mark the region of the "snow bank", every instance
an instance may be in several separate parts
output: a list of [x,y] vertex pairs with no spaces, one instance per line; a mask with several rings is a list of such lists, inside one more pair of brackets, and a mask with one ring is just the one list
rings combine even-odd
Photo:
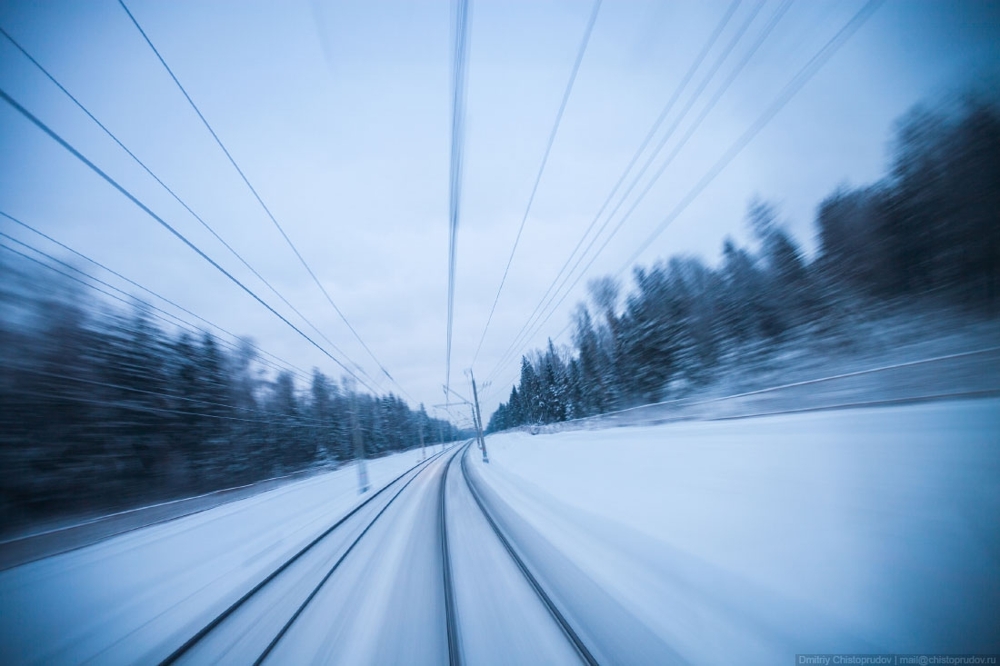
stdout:
[[[0,663],[79,663],[90,659],[103,663],[155,662],[167,654],[243,592],[369,495],[358,496],[356,466],[349,466],[189,516],[125,534],[82,548],[0,572]],[[416,450],[368,461],[368,473],[375,490],[420,461],[421,452]]]
[[696,663],[791,663],[794,653],[841,651],[872,652],[997,652],[1000,648],[995,616],[1000,599],[1000,400],[994,398],[708,422],[696,422],[533,436],[517,433],[489,437],[490,466],[470,455],[470,465],[513,510],[683,656]]

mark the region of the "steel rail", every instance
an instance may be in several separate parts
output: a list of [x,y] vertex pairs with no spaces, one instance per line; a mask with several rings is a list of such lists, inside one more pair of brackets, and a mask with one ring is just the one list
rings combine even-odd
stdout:
[[479,508],[497,537],[532,588],[575,649],[583,662],[591,666],[597,666],[598,662],[580,637],[567,620],[515,550],[487,508],[468,472],[467,461],[468,444],[460,455],[460,460],[463,476],[468,487]]
[[269,645],[255,663],[260,663],[270,652],[304,608],[315,595],[348,553],[398,495],[429,463],[448,451],[445,449],[405,471],[348,512],[283,563],[204,626],[161,662],[161,666],[175,663],[261,590],[308,552],[329,536],[339,527],[408,475],[412,475],[382,509],[338,560],[327,574]]
[[457,617],[455,597],[448,538],[446,510],[447,477],[455,456],[459,454],[471,445],[471,440],[455,453],[445,465],[440,486],[439,511],[439,530],[441,538],[442,562],[448,648],[450,666],[462,666],[460,639],[457,624]]

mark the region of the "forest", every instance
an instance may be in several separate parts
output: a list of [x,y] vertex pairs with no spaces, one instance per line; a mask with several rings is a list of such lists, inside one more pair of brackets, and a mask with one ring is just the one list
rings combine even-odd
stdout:
[[[0,243],[0,514],[5,531],[52,517],[93,514],[244,484],[293,472],[455,439],[463,433],[392,394],[377,396],[359,390],[355,382],[293,367],[257,347],[250,339],[211,333],[133,296],[104,298],[92,279],[68,263],[59,268],[15,246]],[[553,344],[522,357],[519,381],[489,420],[488,432],[578,418],[679,396],[732,370],[748,350],[844,333],[845,311],[877,313],[900,301],[946,317],[958,311],[988,320],[1000,309],[1000,114],[995,103],[969,98],[935,110],[916,109],[900,120],[892,140],[890,172],[871,186],[839,188],[819,204],[816,221],[817,250],[808,258],[783,225],[776,207],[758,199],[750,204],[747,218],[753,241],[747,248],[726,239],[717,267],[683,255],[635,269],[629,293],[608,277],[590,282],[591,303],[576,310],[572,346],[558,348]]]
[[363,454],[368,457],[456,439],[460,435],[451,423],[428,416],[422,405],[414,411],[397,395],[375,396],[359,391],[352,380],[335,381],[317,370],[308,373],[278,361],[246,338],[231,342],[195,327],[178,325],[149,303],[133,299],[99,299],[80,274],[43,264],[17,248],[3,245],[0,260],[0,513],[5,530],[50,517],[108,511],[240,485],[318,466],[332,466]]
[[877,182],[863,187],[840,187],[820,203],[815,221],[817,251],[808,258],[780,221],[776,207],[758,199],[750,204],[747,219],[754,242],[747,248],[726,239],[718,267],[710,267],[697,258],[678,256],[633,270],[634,287],[623,297],[621,285],[607,277],[589,282],[591,304],[580,304],[574,316],[572,346],[558,349],[552,344],[522,357],[519,380],[489,420],[488,431],[574,419],[673,398],[731,371],[749,349],[852,333],[843,327],[844,313],[862,311],[872,318],[899,302],[945,318],[958,314],[986,319],[997,317],[1000,299],[1000,107],[973,95],[930,109],[918,106],[898,121],[891,142],[890,172]]

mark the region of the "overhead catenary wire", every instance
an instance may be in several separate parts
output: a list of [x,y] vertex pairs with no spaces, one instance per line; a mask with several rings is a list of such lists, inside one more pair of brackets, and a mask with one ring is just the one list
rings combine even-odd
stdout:
[[[310,427],[339,432],[340,426],[325,423],[319,419],[269,411],[265,409],[240,406],[176,394],[137,388],[114,383],[48,371],[0,361],[0,367],[34,375],[161,398],[171,401],[191,402],[196,406],[218,407],[259,416],[258,420],[204,412],[193,412],[169,407],[123,402],[110,402],[61,393],[57,394],[34,391],[19,391],[19,395],[29,395],[49,399],[66,399],[109,407],[156,413],[204,417],[213,419],[271,425],[278,423],[275,419],[281,419],[281,425],[299,427]],[[124,303],[128,301],[40,261],[0,242],[0,248],[40,265],[66,278],[77,282]],[[0,231],[0,235],[50,260],[123,294],[121,290],[75,268]],[[155,307],[145,302],[139,301],[151,308]]]
[[[658,175],[653,177],[653,179],[645,183],[645,190],[640,187],[644,184],[640,180],[646,172],[646,166],[641,170],[639,175],[632,182],[628,189],[617,202],[617,204],[605,221],[605,223],[594,237],[590,239],[590,243],[586,245],[586,248],[576,261],[576,262],[565,276],[560,282],[557,282],[564,271],[560,271],[560,275],[557,275],[557,278],[550,287],[555,287],[551,297],[544,296],[540,304],[544,304],[537,317],[532,323],[532,318],[529,318],[529,323],[538,324],[535,327],[533,332],[528,334],[526,340],[532,338],[540,328],[544,327],[549,321],[551,317],[568,296],[570,296],[574,287],[578,284],[581,279],[585,278],[597,258],[605,249],[613,239],[615,235],[639,204],[639,203],[656,181],[659,176],[677,153],[686,140],[685,137],[678,146],[674,146],[673,155],[660,165],[660,169],[657,173]],[[623,266],[619,271],[618,276],[637,260],[641,257],[643,252],[647,251],[650,245],[655,242],[655,238],[661,234],[683,211],[690,204],[690,200],[685,204],[685,198],[682,198],[679,205],[684,204],[679,213],[677,208],[672,209],[671,214],[661,222],[661,227],[658,227],[648,239],[646,243],[640,246],[635,253]],[[451,344],[453,316],[454,281],[454,254],[451,254],[450,261],[451,269],[449,278],[449,313],[448,336],[448,362],[449,368],[447,372],[449,381],[450,379]],[[476,355],[478,355],[488,332],[489,327],[495,311],[498,306],[497,304],[503,288],[504,280],[506,280],[507,270],[504,271],[504,279],[502,280],[492,307],[486,326],[483,331],[483,334],[479,341],[479,345],[476,349]],[[613,218],[620,208],[628,210],[618,222],[618,226],[614,227],[609,237],[604,238],[602,235],[605,229],[610,227],[609,223],[616,221]],[[696,185],[697,192],[695,192],[691,199],[697,198],[708,185],[714,176],[699,189]],[[637,199],[631,201],[631,207],[627,207],[630,202],[627,198],[633,191],[640,192]],[[646,163],[647,168],[651,165],[656,166],[654,160],[658,153],[654,152],[652,156],[651,155]],[[517,248],[517,240],[515,240],[514,251],[513,249],[507,265],[508,270],[511,266],[511,261]],[[355,363],[355,368],[369,379],[373,379],[360,366]],[[584,237],[582,237],[577,245],[578,248],[583,247],[587,234],[585,233]],[[592,256],[588,255],[591,248],[597,248],[597,253]],[[539,171],[539,178],[540,178],[544,169],[544,158],[542,167]],[[689,128],[687,136],[690,137],[693,133],[694,129]],[[577,268],[582,266],[583,270],[577,275],[576,272]],[[568,259],[564,267],[571,265],[572,262]],[[563,293],[563,287],[568,284],[569,284],[569,288]],[[571,325],[567,325],[560,333],[560,334],[568,329]],[[531,199],[529,199],[528,206],[528,210],[530,210],[531,204]],[[554,303],[555,304],[551,310],[547,307]],[[534,197],[535,189],[532,189],[532,200]],[[372,373],[375,377],[379,377],[378,373],[374,372]],[[606,206],[611,207],[610,198]],[[524,219],[527,219],[528,211],[526,210]],[[734,6],[739,3],[739,0],[735,0]],[[536,179],[535,188],[536,190],[538,186],[538,183]],[[522,230],[524,227],[524,220],[522,220]],[[572,252],[569,259],[573,259],[573,253]],[[292,319],[297,324],[299,324],[298,320]],[[720,169],[726,169],[725,164]],[[457,229],[457,214],[455,228]],[[693,127],[697,128],[697,121]],[[682,194],[682,192],[677,192],[678,196]],[[518,233],[518,240],[520,237],[520,230]],[[515,345],[517,342],[517,335],[515,338]],[[664,138],[661,145],[667,140]],[[547,160],[548,149],[546,151],[546,158]],[[703,177],[702,181],[698,181],[700,185],[704,179]],[[163,215],[169,219],[171,216]],[[703,115],[708,112],[703,110]],[[391,377],[386,371],[386,376]],[[551,137],[549,147],[551,149]],[[634,164],[639,165],[638,160]],[[562,112],[562,108],[560,108],[560,115]],[[492,378],[493,374],[487,376]],[[705,108],[710,108],[711,104]],[[218,141],[218,136],[214,138]],[[545,291],[547,295],[550,291]],[[786,3],[783,7],[787,6],[788,3]],[[626,182],[623,178],[622,183]],[[492,332],[496,334],[497,330]],[[594,226],[592,222],[591,228]],[[451,247],[455,247],[453,243]],[[318,334],[322,336],[322,332]],[[126,6],[126,11],[129,11]],[[222,150],[225,150],[224,145]],[[689,196],[692,193],[688,192]],[[595,217],[595,222],[598,220]],[[622,240],[619,236],[619,241]],[[571,279],[573,284],[570,284]],[[259,287],[256,288],[259,292]],[[281,309],[284,313],[284,308]],[[311,329],[304,329],[308,331]],[[552,136],[554,137],[554,131]],[[573,278],[575,275],[575,281]],[[544,315],[544,321],[542,318]]]
[[158,215],[110,176],[14,99],[4,90],[0,88],[0,97],[23,116],[75,157],[183,243],[284,323],[322,353],[333,361],[351,376],[373,393],[378,393],[369,384],[357,376],[353,371],[265,301],[257,294],[203,251],[171,225]]
[[[550,293],[559,281],[601,217],[607,207],[611,202],[675,105],[681,94],[713,47],[742,1],[733,0],[689,68],[676,87],[673,93],[650,128],[624,170],[573,249],[545,291],[524,325],[512,340],[511,347],[515,346],[527,327],[534,321],[537,313],[543,308]],[[503,359],[510,351],[509,347],[500,358]]]
[[[678,155],[744,68],[791,5],[793,0],[785,0],[776,11],[755,42],[717,90],[715,94],[703,108],[700,114],[690,126],[685,134],[675,145],[671,153],[666,157],[602,244],[594,257],[602,252],[662,176],[666,169]],[[654,160],[650,159],[646,164],[642,172],[651,165]],[[585,273],[593,263],[593,257],[583,271]],[[661,142],[658,151],[664,146],[665,142]]]
[[[606,218],[557,288],[556,293],[563,287],[591,249],[655,161],[687,115],[719,71],[722,65],[735,48],[767,1],[761,0],[755,7],[712,66],[675,120],[658,142]],[[620,228],[658,180],[672,160],[697,130],[701,123],[736,79],[791,5],[793,0],[785,0],[777,10],[738,64],[732,69],[728,78],[718,88],[715,95],[703,108],[700,116],[690,124],[686,135],[676,143],[670,156],[662,162],[657,172],[634,200],[630,208],[620,219],[611,236]]]
[[123,0],[118,1],[135,27],[206,128],[267,216],[310,276],[329,304],[386,377],[413,401],[413,399],[388,371],[370,348],[334,301],[319,279],[264,201],[203,114],[133,14]]
[[[308,380],[306,371],[248,341],[246,338],[233,333],[130,278],[116,271],[28,224],[0,210],[0,215],[104,271],[116,277],[212,328],[233,339],[245,343],[252,349],[281,363],[284,367],[274,366],[271,361],[260,359],[271,367],[281,370],[288,370]],[[194,330],[207,334],[209,332],[173,314],[156,307],[147,302],[137,299],[145,305],[158,311]],[[56,259],[50,255],[44,255],[78,272],[83,272]],[[32,251],[39,252],[37,248],[32,247]],[[223,339],[223,344],[232,344]],[[124,294],[122,290],[111,287]]]
[[451,135],[449,169],[449,237],[445,369],[445,388],[450,387],[450,379],[453,333],[455,277],[457,254],[457,238],[460,210],[464,143],[465,87],[466,83],[469,33],[469,0],[455,0],[455,22],[453,38],[452,64]]
[[567,105],[588,46],[601,6],[601,0],[595,0],[583,35],[549,135],[539,168],[534,180],[524,212],[499,285],[486,322],[471,364],[474,366],[481,350],[494,315],[512,263],[533,204]]
[[378,384],[361,365],[352,359],[327,336],[267,280],[210,225],[197,213],[171,188],[139,158],[84,105],[67,89],[18,42],[1,26],[0,33],[9,41],[41,72],[103,131],[110,138],[189,213],[241,263],[336,352],[346,359],[362,374],[374,383]]
[[734,14],[740,3],[736,0],[728,8],[700,52],[651,127],[574,248],[532,312],[490,373],[491,378],[498,368],[509,361],[509,356],[517,350],[520,343],[534,334],[532,327],[544,314],[595,242],[657,155],[743,36],[767,0],[760,0],[751,11],[703,77],[700,86],[689,97],[687,104],[653,150],[628,187],[568,272],[566,270],[595,226],[609,206],[670,113],[684,90]]
[[[340,426],[332,425],[319,419],[240,406],[176,394],[137,388],[119,384],[33,368],[14,363],[0,361],[0,367],[39,376],[173,400],[204,406],[219,407],[262,417],[264,423],[271,425],[276,423],[275,418],[284,419],[283,425],[305,426],[338,431]],[[180,415],[203,416],[207,418],[254,423],[262,421],[204,412],[192,412],[171,408],[120,402],[116,403],[86,399],[85,402],[111,407]],[[114,295],[4,244],[0,242],[0,248],[44,267],[66,278],[77,282],[126,304],[126,299]],[[1,232],[0,235],[50,260],[85,276],[120,293],[124,293],[118,288],[81,271],[42,251]],[[52,399],[68,399],[79,402],[80,396],[61,394],[46,394],[41,392],[21,391],[21,395],[31,395]],[[151,308],[156,306],[140,301]],[[296,423],[286,423],[290,419]]]
[[[760,0],[755,4],[702,77],[699,85],[689,96],[685,105],[648,156],[612,209],[568,272],[567,268],[597,223],[601,218],[670,114],[681,95],[700,67],[740,5],[740,0],[735,0],[727,9],[645,136],[626,167],[605,199],[587,228],[527,320],[502,356],[498,366],[508,361],[508,357],[513,351],[531,327],[543,314],[576,269],[655,159],[747,32],[766,2]],[[786,10],[790,0],[786,0],[779,14]]]
[[[622,205],[665,146],[667,142],[713,77],[765,3],[760,2],[717,60],[677,119],[661,139],[605,221],[542,309],[542,313],[555,299],[560,298],[552,309],[557,309],[579,281],[586,273],[657,182],[680,151],[684,147],[770,34],[790,7],[794,0],[784,0],[758,35],[756,39],[717,89],[713,97],[706,103],[698,117],[690,124],[685,134],[675,145],[672,151],[662,163],[595,253],[563,295],[559,297],[559,293],[569,280]],[[536,327],[527,337],[534,335]]]
[[[677,218],[750,142],[805,85],[840,48],[860,29],[882,4],[885,0],[868,0],[793,76],[772,101],[748,128],[703,175],[653,231],[645,239],[615,274],[619,276],[640,257],[656,238],[666,230]],[[571,291],[571,287],[541,323],[539,327],[544,325]],[[586,272],[592,263],[578,276],[577,282]],[[568,329],[568,324],[560,331],[560,335]],[[501,368],[497,367],[490,376],[495,375]]]
[[[825,63],[868,19],[882,5],[883,0],[869,0],[835,35],[828,40],[792,78],[759,117],[705,174],[620,268],[614,275],[619,277],[648,247],[722,171],[756,135],[818,71]],[[535,330],[547,322],[593,263],[597,255],[592,259]],[[557,339],[572,326],[570,321],[556,335]],[[607,246],[610,236],[601,247],[599,253]]]
[[[178,316],[137,297],[115,286],[7,234],[0,232],[0,236],[4,237],[46,259],[86,278],[85,280],[64,272],[6,245],[0,244],[0,248],[5,249],[103,295],[126,305],[140,304],[149,309],[151,315],[170,325],[178,325],[187,332],[197,332],[212,336],[208,330],[201,328]],[[263,356],[256,359],[273,370],[288,372],[305,381],[310,379],[309,374],[304,370],[211,322],[181,307],[121,275],[120,278],[198,319],[207,325],[243,343]],[[239,345],[214,336],[222,344],[233,350],[239,351]],[[100,264],[71,249],[67,249],[100,267],[104,267]],[[93,282],[101,285],[118,294],[112,293],[97,286]],[[104,268],[118,277],[119,274]],[[0,211],[0,215],[9,216]]]
[[885,0],[868,0],[837,33],[819,49],[783,88],[779,94],[755,121],[702,177],[698,182],[641,244],[615,274],[619,275],[635,262],[650,245],[691,203],[773,118],[876,11]]

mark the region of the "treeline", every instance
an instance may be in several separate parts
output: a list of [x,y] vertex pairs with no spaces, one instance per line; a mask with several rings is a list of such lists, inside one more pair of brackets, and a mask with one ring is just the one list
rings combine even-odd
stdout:
[[576,314],[572,348],[562,354],[551,345],[522,359],[520,380],[490,419],[488,430],[495,431],[526,424],[557,422],[665,399],[708,381],[736,365],[745,352],[788,340],[819,338],[842,326],[843,313],[862,311],[875,315],[890,304],[906,303],[932,312],[957,308],[984,317],[995,317],[1000,305],[1000,113],[996,104],[968,99],[940,111],[914,110],[899,122],[892,146],[892,171],[874,185],[855,189],[843,186],[821,203],[816,221],[819,251],[810,261],[778,221],[774,207],[762,202],[751,203],[748,217],[755,247],[740,247],[726,239],[719,267],[711,268],[694,258],[678,257],[634,271],[634,288],[620,304],[620,285],[606,278],[591,282],[592,307],[580,306]]
[[119,508],[147,501],[193,494],[276,476],[316,465],[354,459],[359,448],[355,432],[368,457],[405,449],[456,439],[460,435],[450,423],[429,417],[422,405],[415,411],[394,394],[377,397],[359,392],[314,370],[310,376],[282,368],[246,340],[231,344],[206,333],[178,330],[155,320],[153,311],[140,304],[129,310],[104,306],[70,283],[4,251],[0,258],[0,514],[7,525],[49,515]]

